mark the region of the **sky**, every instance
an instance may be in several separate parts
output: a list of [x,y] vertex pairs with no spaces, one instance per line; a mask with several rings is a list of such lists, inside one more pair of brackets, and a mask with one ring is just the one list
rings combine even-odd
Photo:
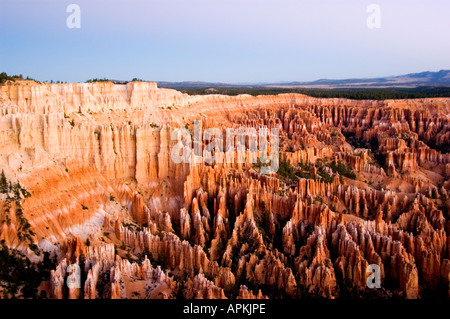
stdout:
[[[308,81],[323,79],[365,78],[450,69],[450,1],[444,0],[206,0],[0,0],[0,72],[11,74],[22,74],[41,81],[83,82],[92,78],[106,78],[120,80],[130,80],[135,77],[151,81],[201,81],[235,83],[294,81]],[[80,28],[69,28],[66,21],[72,13],[65,12],[70,4],[77,4],[80,9]],[[379,28],[368,28],[367,19],[374,16],[366,10],[371,3],[379,6]]]

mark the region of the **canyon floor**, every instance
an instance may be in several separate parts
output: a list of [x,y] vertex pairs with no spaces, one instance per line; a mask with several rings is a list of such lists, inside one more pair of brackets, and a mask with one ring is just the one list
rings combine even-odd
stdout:
[[[1,265],[19,265],[7,273],[4,269],[0,275],[0,297],[109,299],[128,298],[351,298],[450,298],[450,181],[450,98],[373,101],[369,100],[321,99],[299,94],[282,94],[274,96],[226,95],[191,96],[171,89],[161,89],[151,82],[49,84],[25,80],[0,84],[0,215]],[[279,130],[278,173],[262,174],[263,164],[247,154],[243,163],[174,162],[171,155],[179,140],[172,138],[174,130],[182,128],[193,132],[196,120],[201,121],[202,129],[265,128]],[[379,270],[380,287],[369,287],[370,268]],[[25,264],[34,271],[20,274]],[[196,146],[205,151],[207,142],[203,142]]]

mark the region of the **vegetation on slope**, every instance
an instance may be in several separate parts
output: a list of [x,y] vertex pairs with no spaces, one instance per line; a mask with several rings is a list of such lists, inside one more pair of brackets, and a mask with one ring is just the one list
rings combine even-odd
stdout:
[[208,87],[177,87],[176,89],[190,95],[197,95],[220,94],[234,96],[241,94],[247,94],[255,96],[260,95],[275,95],[285,93],[297,93],[319,98],[341,98],[359,100],[374,100],[397,99],[429,98],[436,97],[450,97],[450,87],[428,87],[406,88],[378,88],[362,89],[358,88],[350,89],[321,89],[299,88],[280,88],[235,86],[237,87],[219,87],[212,89]]
[[38,287],[42,281],[46,281],[50,279],[50,270],[56,268],[56,259],[54,255],[51,259],[49,252],[44,252],[43,260],[37,263],[33,263],[27,257],[17,250],[8,248],[3,241],[0,244],[0,290],[3,298],[7,299],[14,298],[40,298],[44,297],[44,294],[38,295]]

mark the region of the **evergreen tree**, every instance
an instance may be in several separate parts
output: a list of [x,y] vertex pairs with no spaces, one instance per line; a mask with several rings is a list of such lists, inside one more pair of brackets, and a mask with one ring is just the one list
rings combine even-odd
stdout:
[[8,185],[6,177],[4,173],[3,168],[1,173],[0,180],[0,192],[3,193],[7,193],[8,191]]

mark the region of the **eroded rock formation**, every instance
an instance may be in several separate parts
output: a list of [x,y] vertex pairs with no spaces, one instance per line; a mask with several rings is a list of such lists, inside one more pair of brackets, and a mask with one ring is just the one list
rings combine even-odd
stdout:
[[[191,96],[172,90],[157,88],[154,83],[132,82],[122,86],[109,83],[73,84],[38,84],[29,80],[0,86],[0,163],[8,184],[0,196],[0,237],[7,246],[20,249],[34,260],[40,260],[37,250],[50,251],[59,257],[46,287],[49,298],[235,298],[382,297],[422,298],[450,295],[450,241],[449,200],[450,154],[445,152],[450,142],[450,98],[389,101],[359,101],[340,99],[319,99],[297,94],[283,94],[275,96]],[[176,129],[182,128],[194,133],[195,120],[199,120],[203,130],[215,128],[214,142],[227,144],[226,129],[239,127],[279,129],[279,167],[277,173],[263,176],[257,151],[247,152],[241,161],[218,161],[226,154],[217,149],[212,153],[217,161],[209,163],[199,160],[210,151],[207,140],[184,145],[191,151],[189,163],[174,161],[172,151],[180,140]],[[368,288],[369,264],[380,269],[381,288]],[[230,152],[238,159],[237,149]],[[249,138],[242,143],[248,148]]]

